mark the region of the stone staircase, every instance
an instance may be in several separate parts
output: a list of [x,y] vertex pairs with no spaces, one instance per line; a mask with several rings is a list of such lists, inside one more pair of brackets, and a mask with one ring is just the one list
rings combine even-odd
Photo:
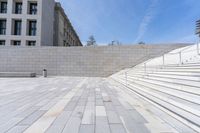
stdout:
[[144,65],[139,65],[131,69],[127,69],[120,72],[111,76],[112,79],[118,82],[126,88],[138,94],[142,98],[150,102],[166,113],[182,123],[195,132],[200,132],[200,64],[196,59],[196,64],[194,61],[195,59],[192,59],[192,63],[185,64],[181,65],[167,65],[163,66],[157,65],[144,68]]

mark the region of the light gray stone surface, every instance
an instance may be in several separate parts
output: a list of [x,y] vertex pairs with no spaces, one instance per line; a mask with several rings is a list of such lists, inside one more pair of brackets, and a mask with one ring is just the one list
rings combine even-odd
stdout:
[[173,45],[140,45],[126,46],[90,47],[72,47],[68,48],[64,47],[35,47],[31,48],[25,47],[0,47],[0,72],[34,72],[41,75],[43,69],[47,69],[49,75],[68,76],[74,76],[97,77],[106,77],[123,69],[126,68],[132,67],[149,59],[153,57],[157,57],[165,53],[177,48],[185,46],[186,45],[175,44]]
[[[0,132],[3,133],[74,133],[148,133],[155,130],[175,133],[177,128],[181,128],[182,124],[144,100],[138,98],[136,95],[127,93],[126,91],[116,84],[108,80],[110,79],[96,78],[88,78],[58,77],[53,78],[15,79],[0,79],[0,104],[1,102],[0,111]],[[109,101],[103,101],[103,97],[109,97]],[[168,124],[172,121],[174,123],[173,127]],[[184,130],[191,131],[185,125]],[[165,119],[158,118],[162,115]],[[131,103],[134,101],[137,105]]]

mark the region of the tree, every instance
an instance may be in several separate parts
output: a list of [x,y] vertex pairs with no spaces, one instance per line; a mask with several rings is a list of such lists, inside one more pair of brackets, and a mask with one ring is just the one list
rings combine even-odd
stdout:
[[142,41],[138,43],[141,45],[145,45],[145,42]]
[[93,35],[91,36],[90,36],[88,41],[87,42],[87,46],[93,46],[97,45],[96,42],[96,41]]
[[118,46],[122,44],[120,42],[116,40],[117,41],[112,41],[112,42],[107,45],[109,46]]

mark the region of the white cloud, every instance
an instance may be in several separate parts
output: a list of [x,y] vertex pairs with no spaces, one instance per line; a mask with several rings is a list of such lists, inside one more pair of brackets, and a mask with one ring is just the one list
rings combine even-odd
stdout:
[[151,3],[148,8],[146,13],[143,18],[141,24],[140,23],[138,34],[135,40],[135,44],[136,43],[142,39],[148,29],[149,24],[151,23],[154,18],[156,14],[156,8],[158,4],[159,0],[152,0]]

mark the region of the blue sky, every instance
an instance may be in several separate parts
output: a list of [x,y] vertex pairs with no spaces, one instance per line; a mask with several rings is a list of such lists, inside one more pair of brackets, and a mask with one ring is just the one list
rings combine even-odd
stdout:
[[147,43],[169,43],[178,42],[182,43],[187,42],[195,42],[199,39],[194,35],[195,29],[195,21],[200,19],[200,0],[60,0],[63,7],[83,43],[87,41],[90,35],[94,35],[95,38],[98,44],[102,45],[107,44],[113,40],[118,40],[124,44],[134,44],[138,42],[143,41]]

